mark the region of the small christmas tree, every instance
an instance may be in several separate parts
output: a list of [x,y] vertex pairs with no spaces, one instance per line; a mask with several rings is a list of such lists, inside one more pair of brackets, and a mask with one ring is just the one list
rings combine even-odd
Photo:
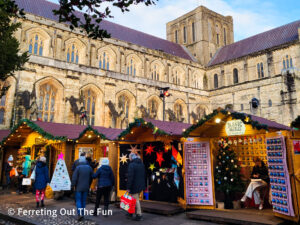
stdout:
[[225,208],[232,208],[232,196],[235,192],[240,191],[244,188],[241,180],[240,169],[237,158],[235,152],[230,149],[230,145],[228,143],[224,138],[219,141],[219,151],[217,157],[217,164],[215,168],[215,182],[216,190],[219,191],[224,192],[225,196]]
[[63,157],[64,157],[63,153],[61,153],[58,155],[58,159],[54,172],[50,185],[53,191],[71,190],[71,183],[70,179],[66,165],[65,161]]

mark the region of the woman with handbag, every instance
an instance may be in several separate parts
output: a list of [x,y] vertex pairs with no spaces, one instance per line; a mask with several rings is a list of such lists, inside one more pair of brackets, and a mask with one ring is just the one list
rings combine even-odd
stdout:
[[46,164],[46,157],[42,156],[43,157],[40,157],[36,164],[36,166],[33,172],[34,174],[35,172],[35,179],[34,186],[36,190],[36,205],[37,209],[39,206],[40,201],[41,203],[41,207],[44,207],[45,187],[46,189],[47,185],[50,181],[49,177],[49,173],[48,168]]

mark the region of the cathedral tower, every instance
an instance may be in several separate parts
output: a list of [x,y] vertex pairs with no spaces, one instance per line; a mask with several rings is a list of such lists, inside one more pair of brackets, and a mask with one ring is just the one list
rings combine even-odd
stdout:
[[224,16],[215,12],[210,10],[203,6],[200,6],[192,11],[174,20],[167,23],[167,40],[184,45],[202,65],[206,65],[214,55],[219,48],[234,42],[233,31],[233,20],[231,16]]

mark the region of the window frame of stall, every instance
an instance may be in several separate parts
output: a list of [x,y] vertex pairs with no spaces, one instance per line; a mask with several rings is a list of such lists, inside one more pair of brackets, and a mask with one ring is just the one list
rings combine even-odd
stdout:
[[[120,164],[119,160],[121,156],[120,155],[120,145],[140,145],[145,143],[156,142],[164,142],[162,143],[176,141],[181,144],[182,160],[184,164],[184,156],[182,144],[180,141],[182,135],[175,134],[171,134],[159,128],[159,126],[155,126],[150,120],[140,118],[136,118],[135,121],[129,124],[128,128],[121,133],[118,138],[118,154],[117,185],[117,197],[119,198],[126,193],[126,190],[120,190],[120,179],[119,174]],[[167,202],[152,200],[144,200],[144,190],[140,194],[140,198],[142,201],[153,202],[165,203]],[[185,208],[185,204],[184,199],[180,199],[177,203],[169,203],[167,204],[179,205],[183,208]],[[140,156],[143,162],[144,153],[140,150]],[[182,132],[185,130],[184,128]],[[167,123],[169,122],[164,121]],[[163,121],[158,121],[161,122]],[[183,164],[182,167],[183,169]]]
[[[225,138],[229,138],[246,137],[259,136],[258,135],[266,137],[269,132],[281,132],[282,129],[270,127],[257,121],[252,120],[250,115],[245,114],[236,112],[232,112],[225,110],[219,108],[212,113],[206,116],[196,124],[187,129],[184,133],[184,138],[182,138],[183,146],[185,152],[185,144],[191,142],[199,142],[208,141],[210,145],[210,152],[211,158],[210,158],[212,177],[212,183],[213,205],[208,206],[194,205],[187,205],[187,208],[202,209],[217,209],[216,204],[214,172],[214,166],[215,168],[214,160],[216,156],[216,152],[218,149],[216,142],[217,139]],[[234,120],[242,120],[245,126],[245,130],[243,134],[228,136],[225,130],[225,125],[227,121],[232,121]],[[282,128],[286,127],[287,129],[289,128],[283,125],[282,124]],[[282,131],[282,133],[286,133],[289,131]],[[249,158],[253,158],[250,155]],[[184,178],[186,179],[186,173]],[[185,192],[185,198],[187,197]]]

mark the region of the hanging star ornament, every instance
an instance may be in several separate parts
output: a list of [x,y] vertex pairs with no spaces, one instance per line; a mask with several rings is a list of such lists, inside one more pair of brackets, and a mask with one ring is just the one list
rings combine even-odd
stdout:
[[64,154],[61,152],[58,156],[58,160],[61,160],[59,159],[64,160]]
[[149,147],[148,145],[146,149],[145,148],[146,154],[147,155],[151,155],[151,154],[154,150],[154,145],[153,147],[150,143]]
[[138,155],[140,153],[137,153],[141,150],[139,149],[137,149],[137,145],[134,146],[134,148],[131,144],[130,147],[131,145],[131,149],[127,150],[131,152],[129,153],[133,153]]
[[126,154],[124,154],[126,155],[122,154],[122,156],[120,158],[120,163],[123,163],[123,166],[126,162],[127,164],[128,158]]
[[153,173],[153,171],[155,168],[155,164],[153,163],[154,164],[150,164],[149,168]]
[[156,152],[157,159],[156,160],[159,164],[160,168],[162,163],[162,162],[166,160],[163,159],[163,152]]

